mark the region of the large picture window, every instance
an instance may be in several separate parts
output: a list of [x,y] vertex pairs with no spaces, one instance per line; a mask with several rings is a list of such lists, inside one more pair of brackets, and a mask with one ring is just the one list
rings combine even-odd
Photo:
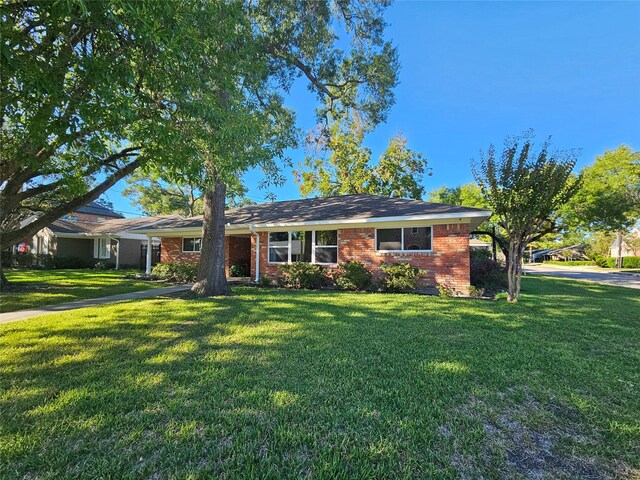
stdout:
[[328,230],[326,231],[307,231],[273,232],[269,232],[268,255],[269,263],[279,263],[302,262],[324,264],[336,264],[338,259],[337,248],[338,250],[337,234],[337,230]]
[[432,251],[432,227],[410,227],[408,228],[402,228],[380,229],[376,229],[376,250],[381,251]]
[[193,237],[189,238],[182,238],[182,251],[185,252],[192,252],[190,253],[200,252],[201,248],[201,238],[197,237]]

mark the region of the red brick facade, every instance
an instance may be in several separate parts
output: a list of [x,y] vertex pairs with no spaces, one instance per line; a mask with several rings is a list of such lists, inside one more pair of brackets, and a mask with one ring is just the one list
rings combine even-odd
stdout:
[[[250,267],[251,259],[249,255],[250,251],[250,241],[249,237],[226,236],[225,255],[226,260],[225,271],[229,276],[229,265],[238,264],[245,265],[248,271]],[[184,262],[197,263],[200,258],[200,252],[182,252],[182,237],[162,237],[161,262],[165,263],[172,262]]]
[[[375,228],[351,228],[338,230],[338,262],[355,261],[363,262],[378,278],[381,274],[379,268],[382,263],[407,263],[426,271],[420,283],[424,286],[445,285],[459,292],[467,293],[470,285],[469,224],[445,224],[433,226],[432,252],[377,252],[375,248]],[[255,278],[255,260],[256,238],[252,235],[249,241],[248,237],[227,237],[226,249],[228,274],[228,265],[239,264],[250,264],[251,276]],[[162,239],[161,261],[197,262],[200,254],[182,252],[182,238],[166,237]],[[268,232],[260,232],[260,273],[277,277],[279,264],[268,264]],[[248,244],[250,240],[250,256],[247,259]]]

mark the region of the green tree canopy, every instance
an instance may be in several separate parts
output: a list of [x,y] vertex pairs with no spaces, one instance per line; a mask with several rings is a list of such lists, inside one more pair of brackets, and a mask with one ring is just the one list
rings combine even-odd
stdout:
[[592,165],[584,168],[582,172],[582,185],[576,194],[563,210],[563,216],[570,225],[581,228],[589,232],[607,232],[628,230],[640,220],[640,151],[633,151],[631,147],[623,145],[613,150],[608,150],[603,154],[596,157]]
[[[243,18],[242,4],[234,2],[211,2],[203,0],[176,2],[106,0],[97,2],[78,0],[46,2],[27,1],[2,3],[0,91],[2,118],[0,133],[0,227],[2,249],[34,233],[57,218],[96,198],[116,182],[146,163],[155,162],[177,165],[194,150],[191,138],[178,122],[178,112],[188,105],[192,115],[216,117],[219,124],[224,123],[224,104],[217,90],[209,88],[212,84],[223,85],[238,81],[234,68],[210,68],[214,65],[227,66],[248,55],[245,38],[251,26],[238,21]],[[27,218],[36,219],[25,225],[20,224]]]
[[[408,148],[406,139],[400,135],[390,139],[388,147],[379,158],[376,165],[372,162],[370,149],[362,144],[365,136],[365,125],[356,117],[355,119],[332,122],[328,130],[324,132],[316,151],[321,155],[307,156],[302,169],[295,172],[295,176],[303,196],[309,196],[315,194],[326,196],[365,193],[394,197],[420,199],[424,196],[423,176],[430,173],[426,159],[419,153]],[[327,152],[328,157],[323,156]]]
[[501,155],[497,157],[495,148],[492,144],[486,154],[481,155],[480,161],[471,164],[474,177],[488,203],[496,222],[504,231],[509,242],[507,270],[509,283],[508,292],[508,301],[513,302],[519,300],[523,255],[527,245],[549,231],[549,225],[553,226],[553,216],[576,192],[581,182],[571,174],[576,162],[576,154],[571,151],[550,151],[550,141],[545,142],[537,153],[533,152],[533,133],[529,132],[521,136],[507,138]]

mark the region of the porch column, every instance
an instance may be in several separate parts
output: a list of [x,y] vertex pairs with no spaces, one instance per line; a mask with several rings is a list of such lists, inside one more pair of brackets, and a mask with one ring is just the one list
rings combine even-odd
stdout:
[[147,246],[146,267],[146,271],[144,272],[148,275],[152,274],[151,273],[152,263],[152,237],[148,235]]
[[114,240],[116,243],[116,256],[115,269],[117,270],[119,269],[120,251],[120,240],[116,238],[114,238]]

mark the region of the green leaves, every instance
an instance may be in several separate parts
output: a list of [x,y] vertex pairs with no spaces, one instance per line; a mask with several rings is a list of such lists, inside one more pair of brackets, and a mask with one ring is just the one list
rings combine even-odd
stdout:
[[567,206],[563,213],[567,220],[571,225],[594,231],[610,231],[627,230],[635,224],[640,216],[640,151],[634,151],[628,146],[623,145],[613,150],[606,151],[603,155],[597,156],[593,165],[585,168],[582,173],[583,182],[576,195]]

